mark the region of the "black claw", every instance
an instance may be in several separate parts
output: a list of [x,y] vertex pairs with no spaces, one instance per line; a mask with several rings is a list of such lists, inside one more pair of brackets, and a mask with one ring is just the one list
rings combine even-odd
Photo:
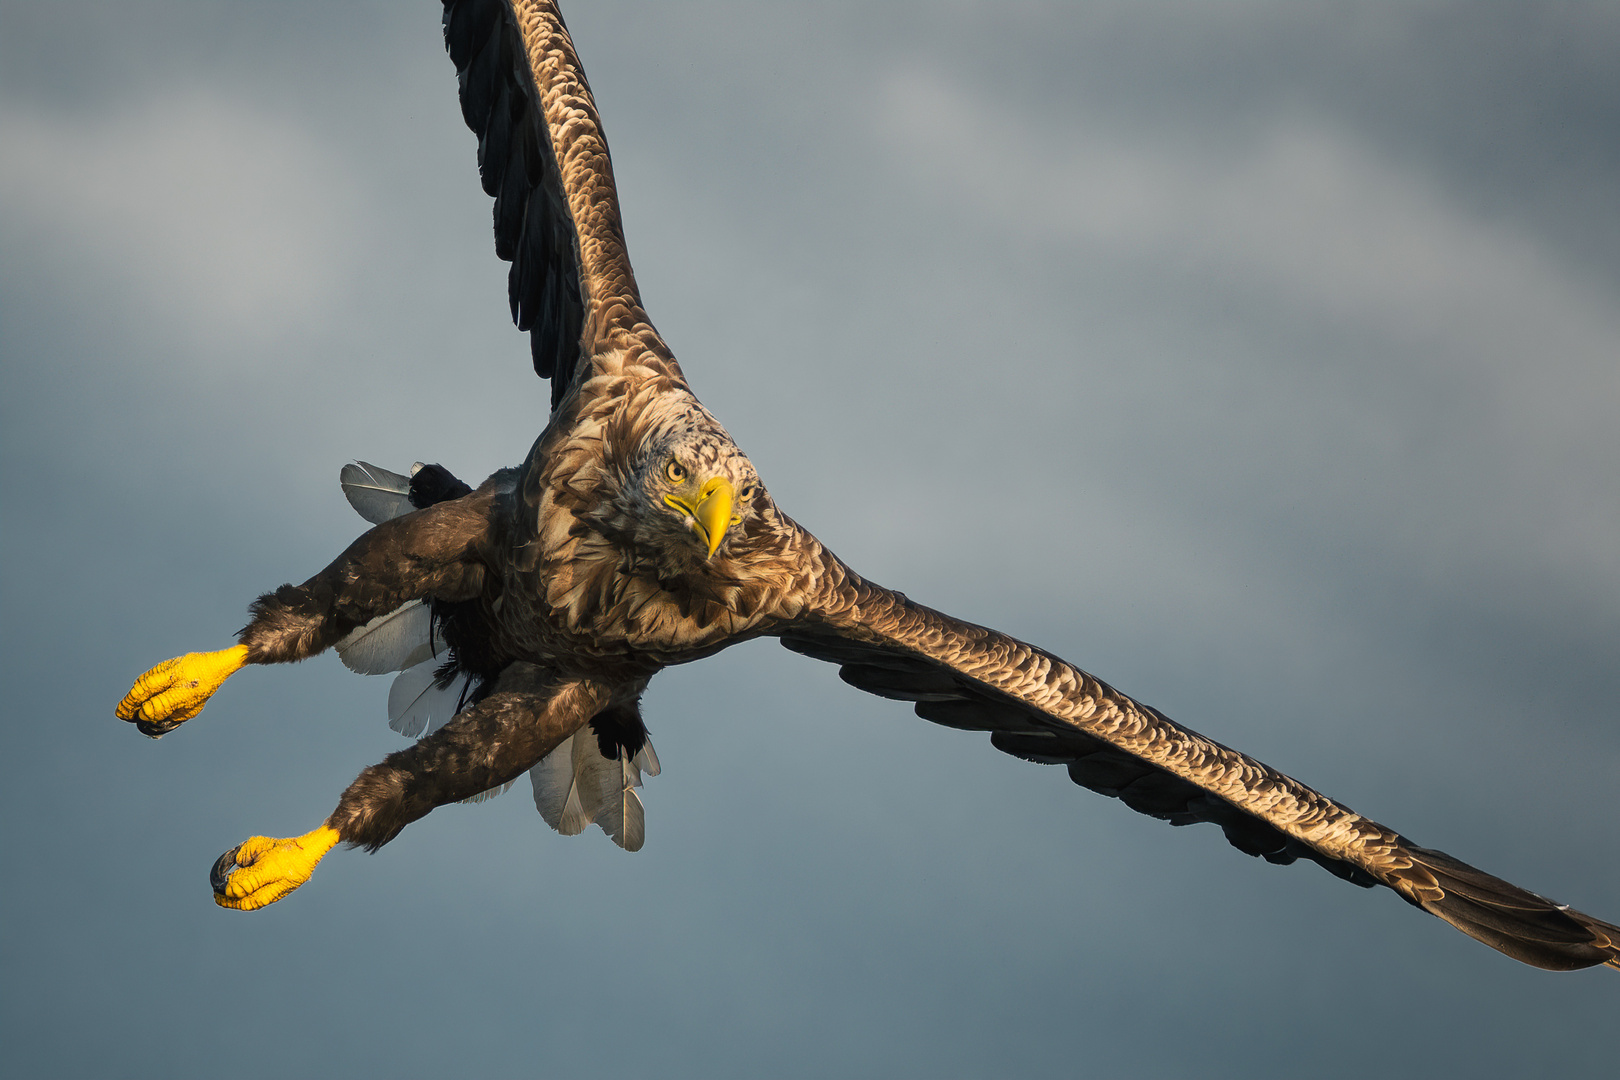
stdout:
[[170,722],[156,722],[143,720],[134,722],[138,732],[156,740],[171,731],[178,725]]
[[236,855],[242,845],[237,845],[228,850],[217,859],[210,872],[210,883],[215,895],[222,896],[229,876],[237,867],[235,860]]

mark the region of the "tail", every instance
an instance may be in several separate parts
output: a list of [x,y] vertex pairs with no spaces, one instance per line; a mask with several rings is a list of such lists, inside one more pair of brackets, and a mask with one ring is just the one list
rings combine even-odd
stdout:
[[642,786],[642,775],[653,776],[660,772],[660,765],[636,706],[620,706],[605,710],[529,770],[536,806],[545,821],[563,835],[577,835],[594,822],[620,847],[631,852],[641,849],[645,838],[644,807],[634,788]]

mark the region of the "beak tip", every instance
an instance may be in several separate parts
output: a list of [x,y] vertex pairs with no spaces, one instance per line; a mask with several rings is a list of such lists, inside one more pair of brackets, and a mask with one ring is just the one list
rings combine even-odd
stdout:
[[697,530],[706,542],[706,562],[711,562],[724,541],[731,522],[734,496],[730,483],[723,477],[715,477],[705,484],[693,515]]

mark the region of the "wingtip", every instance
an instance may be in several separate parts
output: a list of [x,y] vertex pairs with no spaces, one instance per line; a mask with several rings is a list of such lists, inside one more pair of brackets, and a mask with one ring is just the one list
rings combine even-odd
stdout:
[[1601,966],[1620,968],[1620,928],[1523,889],[1439,851],[1409,845],[1406,853],[1433,884],[1417,901],[1421,907],[1471,937],[1523,963],[1546,970],[1565,971]]

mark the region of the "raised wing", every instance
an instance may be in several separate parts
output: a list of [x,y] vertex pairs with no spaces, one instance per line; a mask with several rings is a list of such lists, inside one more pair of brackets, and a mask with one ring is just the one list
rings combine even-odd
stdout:
[[534,368],[541,377],[552,379],[553,408],[579,378],[579,366],[619,332],[657,338],[645,316],[625,247],[609,152],[592,95],[560,13],[550,0],[443,0],[446,47],[457,68],[463,117],[479,138],[478,161],[484,192],[494,197],[494,230],[497,256],[510,262],[509,298],[516,327],[530,334]]
[[917,715],[945,726],[989,732],[993,746],[1029,761],[1065,765],[1074,782],[1174,825],[1213,822],[1240,851],[1280,864],[1308,858],[1336,875],[1364,887],[1381,884],[1482,942],[1528,964],[1557,971],[1606,964],[1620,968],[1620,929],[1519,888],[1437,851],[1423,848],[1256,760],[1191,731],[1050,654],[995,631],[951,618],[861,579],[822,551],[826,564],[813,578],[823,584],[795,624],[779,633],[787,648],[839,666],[844,682],[883,697],[913,702]]

